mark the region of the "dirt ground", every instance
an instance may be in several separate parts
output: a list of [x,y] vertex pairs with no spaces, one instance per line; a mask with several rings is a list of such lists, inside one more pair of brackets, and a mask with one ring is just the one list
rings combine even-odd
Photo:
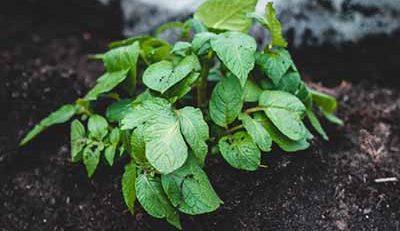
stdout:
[[[357,44],[346,44],[339,47],[327,46],[315,48],[305,47],[291,50],[305,78],[337,95],[340,101],[339,115],[345,122],[345,126],[339,127],[324,123],[331,138],[328,143],[316,138],[310,150],[288,155],[276,149],[271,153],[265,154],[262,162],[270,167],[251,173],[242,172],[231,168],[219,156],[208,156],[207,170],[211,181],[224,203],[220,209],[213,213],[196,217],[182,216],[184,230],[326,230],[400,230],[400,188],[398,182],[376,183],[375,179],[391,177],[400,178],[400,65],[400,34],[389,37],[368,38]],[[72,164],[69,159],[68,126],[60,126],[50,129],[22,150],[17,145],[18,139],[41,118],[63,103],[71,102],[76,98],[83,95],[103,70],[101,64],[87,60],[87,54],[105,51],[107,42],[120,38],[120,15],[117,7],[104,7],[90,1],[83,4],[76,0],[63,1],[62,12],[51,10],[60,7],[51,1],[15,0],[13,5],[0,5],[0,227],[0,231],[33,230],[170,230],[170,226],[149,216],[138,205],[133,216],[125,209],[120,191],[120,180],[123,163],[118,163],[112,168],[102,165],[92,180],[87,179],[83,164]]]

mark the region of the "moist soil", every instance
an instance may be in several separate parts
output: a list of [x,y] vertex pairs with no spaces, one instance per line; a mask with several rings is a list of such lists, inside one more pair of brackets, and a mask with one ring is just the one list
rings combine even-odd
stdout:
[[[400,188],[398,182],[375,183],[375,179],[391,177],[400,178],[400,76],[400,35],[394,35],[390,37],[380,36],[366,39],[356,44],[344,44],[339,47],[330,46],[290,48],[302,74],[311,86],[336,95],[340,102],[338,115],[345,121],[345,126],[339,127],[323,122],[330,137],[329,143],[316,137],[309,150],[291,154],[285,154],[276,148],[270,153],[263,155],[262,163],[268,166],[255,172],[243,172],[231,168],[218,156],[208,156],[206,170],[211,181],[224,203],[216,212],[199,216],[181,216],[184,230],[400,230]],[[0,231],[33,230],[172,230],[165,222],[152,218],[137,205],[134,216],[127,211],[122,200],[120,184],[123,162],[118,162],[112,169],[102,164],[92,179],[88,179],[83,165],[70,163],[69,154],[69,126],[58,126],[48,130],[26,147],[20,149],[17,144],[22,135],[43,117],[63,103],[73,102],[77,97],[82,96],[104,70],[100,63],[88,60],[87,55],[104,51],[109,41],[121,38],[121,16],[117,4],[106,7],[92,1],[55,1],[15,0],[1,3],[0,12],[0,219]]]

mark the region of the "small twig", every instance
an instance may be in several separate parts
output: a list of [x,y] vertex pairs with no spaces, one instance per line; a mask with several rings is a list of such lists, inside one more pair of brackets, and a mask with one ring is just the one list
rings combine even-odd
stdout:
[[249,114],[260,111],[262,111],[266,108],[262,107],[258,106],[259,107],[255,107],[247,109],[244,111],[246,114]]
[[267,165],[259,164],[259,167],[262,168],[268,168],[268,166]]
[[395,177],[389,177],[387,178],[379,178],[374,180],[375,183],[381,183],[392,182],[396,182],[399,180]]
[[245,127],[242,125],[238,125],[236,126],[231,128],[227,130],[227,134],[228,132],[229,134],[241,129]]

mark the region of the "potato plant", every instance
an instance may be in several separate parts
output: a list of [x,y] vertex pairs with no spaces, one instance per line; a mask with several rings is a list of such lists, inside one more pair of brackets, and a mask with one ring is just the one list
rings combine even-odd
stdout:
[[[287,43],[282,35],[281,26],[271,2],[266,5],[265,16],[254,13],[257,0],[207,0],[196,12],[192,18],[184,22],[169,23],[160,27],[153,36],[145,35],[111,43],[109,52],[93,56],[105,64],[106,73],[98,78],[94,87],[83,97],[72,104],[64,105],[37,124],[22,140],[20,144],[24,145],[48,127],[71,120],[71,157],[73,162],[84,162],[89,177],[93,176],[102,158],[111,167],[116,160],[126,163],[122,178],[122,194],[127,207],[132,213],[137,202],[154,218],[164,218],[176,228],[181,229],[179,213],[194,215],[212,212],[222,204],[203,169],[207,154],[212,152],[219,153],[232,167],[247,171],[253,171],[262,166],[261,155],[278,148],[291,152],[307,149],[313,136],[304,123],[305,119],[323,139],[329,139],[315,113],[315,109],[328,120],[337,124],[343,123],[334,115],[337,105],[335,98],[309,88],[303,81],[287,49]],[[264,47],[258,47],[254,38],[247,33],[255,20],[271,33],[271,42]],[[159,38],[159,34],[170,28],[178,28],[181,32],[181,40],[172,45]]]

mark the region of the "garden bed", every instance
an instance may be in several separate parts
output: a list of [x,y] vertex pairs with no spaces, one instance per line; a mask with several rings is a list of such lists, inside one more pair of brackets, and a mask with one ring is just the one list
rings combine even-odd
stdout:
[[[400,54],[393,52],[400,49],[399,36],[366,39],[357,44],[346,44],[339,48],[327,45],[322,47],[292,49],[294,57],[305,78],[315,87],[322,88],[338,96],[340,102],[339,115],[345,122],[345,126],[341,127],[325,124],[331,139],[328,143],[316,138],[310,150],[289,155],[277,150],[263,155],[263,162],[268,168],[249,173],[233,169],[218,156],[208,156],[207,170],[211,181],[224,203],[215,213],[195,217],[183,216],[182,222],[185,230],[394,230],[400,229],[400,191],[399,182],[375,183],[374,179],[400,176],[400,81],[398,77]],[[86,177],[83,165],[70,163],[68,126],[60,126],[50,129],[25,148],[19,149],[17,145],[19,138],[41,118],[59,106],[85,94],[88,88],[103,71],[102,64],[87,60],[88,54],[105,50],[108,42],[120,38],[120,23],[117,10],[89,3],[72,15],[58,15],[50,9],[57,6],[40,7],[32,12],[29,6],[3,8],[0,20],[0,38],[5,41],[0,45],[0,103],[2,110],[0,122],[0,230],[169,230],[170,226],[149,216],[137,205],[133,217],[124,207],[120,186],[123,164],[119,162],[112,169],[103,164],[91,180]],[[64,12],[75,10],[75,1],[71,1]]]

